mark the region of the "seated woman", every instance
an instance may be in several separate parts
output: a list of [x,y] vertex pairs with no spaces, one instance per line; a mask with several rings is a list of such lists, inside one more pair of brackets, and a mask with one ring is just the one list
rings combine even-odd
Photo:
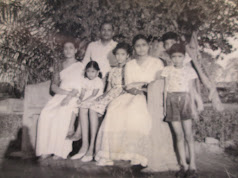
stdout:
[[98,165],[112,165],[114,160],[130,160],[132,165],[136,165],[139,164],[147,167],[149,154],[150,153],[149,146],[151,144],[150,139],[150,132],[152,124],[150,114],[147,108],[147,102],[144,93],[147,85],[155,80],[159,71],[163,70],[163,62],[148,55],[149,47],[147,39],[144,35],[136,35],[133,40],[133,46],[137,57],[127,63],[125,69],[125,89],[127,92],[118,97],[109,104],[106,115],[100,128],[97,139],[96,148],[96,159]]
[[55,159],[63,158],[67,158],[68,154],[72,149],[72,141],[66,139],[69,127],[70,122],[72,117],[75,117],[77,110],[77,99],[76,95],[80,92],[81,88],[81,84],[83,79],[83,73],[84,67],[82,63],[76,60],[75,55],[77,51],[75,43],[73,39],[65,39],[63,51],[65,57],[65,61],[61,65],[60,70],[57,70],[61,72],[55,74],[53,78],[51,87],[53,92],[55,93],[54,97],[48,102],[41,112],[38,122],[37,132],[36,155],[43,159],[48,157],[53,154]]

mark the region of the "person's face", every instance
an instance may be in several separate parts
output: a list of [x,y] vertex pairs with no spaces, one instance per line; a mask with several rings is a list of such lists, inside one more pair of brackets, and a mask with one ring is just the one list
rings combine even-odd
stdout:
[[157,40],[153,41],[153,42],[151,46],[152,50],[156,50],[160,48],[160,45],[158,40]]
[[63,52],[65,57],[68,58],[74,58],[77,51],[77,50],[74,45],[74,44],[70,42],[66,42],[64,45],[64,47]]
[[101,33],[101,39],[104,40],[111,40],[113,36],[113,28],[111,24],[104,24],[101,28],[100,35]]
[[97,77],[99,72],[92,67],[91,67],[86,70],[86,74],[88,79],[92,80]]
[[173,39],[169,39],[165,41],[164,42],[164,47],[167,52],[171,47],[173,44],[177,43],[177,41]]
[[125,64],[127,59],[128,59],[129,55],[126,51],[125,49],[117,49],[116,54],[115,52],[115,56],[119,65],[124,64]]
[[138,39],[140,40],[137,40],[134,46],[135,51],[138,56],[144,56],[148,55],[149,47],[149,45],[147,41],[143,39]]
[[171,59],[173,63],[174,67],[179,68],[183,67],[184,63],[184,61],[185,55],[183,53],[177,52],[172,54],[171,55]]

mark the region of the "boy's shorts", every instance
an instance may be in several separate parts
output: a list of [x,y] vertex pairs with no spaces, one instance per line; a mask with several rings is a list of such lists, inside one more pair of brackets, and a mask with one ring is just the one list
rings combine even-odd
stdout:
[[166,110],[166,116],[165,120],[166,122],[181,121],[185,120],[192,119],[193,115],[192,116],[191,98],[188,92],[174,92],[172,93],[167,93]]

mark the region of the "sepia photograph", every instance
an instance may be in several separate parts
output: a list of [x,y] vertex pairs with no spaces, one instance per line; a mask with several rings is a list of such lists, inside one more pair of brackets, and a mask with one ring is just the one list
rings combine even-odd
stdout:
[[0,178],[238,178],[238,0],[0,0]]

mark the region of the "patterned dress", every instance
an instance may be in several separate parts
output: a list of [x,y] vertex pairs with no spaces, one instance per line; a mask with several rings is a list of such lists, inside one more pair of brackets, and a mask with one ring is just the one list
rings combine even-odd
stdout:
[[105,97],[104,97],[98,101],[94,101],[94,102],[90,108],[91,109],[103,115],[109,103],[116,98],[121,94],[124,92],[123,89],[123,74],[124,68],[116,67],[110,71],[108,81],[111,88],[107,93]]

